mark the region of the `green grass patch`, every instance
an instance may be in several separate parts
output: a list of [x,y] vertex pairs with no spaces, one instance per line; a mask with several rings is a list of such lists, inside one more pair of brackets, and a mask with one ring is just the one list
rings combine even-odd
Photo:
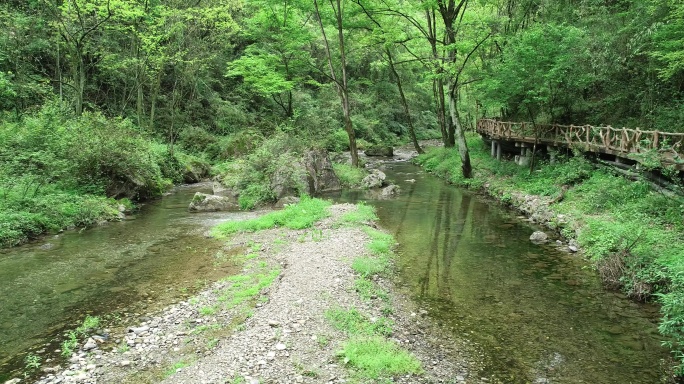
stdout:
[[355,210],[348,212],[344,214],[340,217],[339,222],[344,225],[352,225],[363,224],[371,222],[377,220],[378,218],[373,207],[363,203],[358,203]]
[[352,262],[352,269],[363,277],[367,277],[385,272],[389,268],[389,263],[386,258],[372,257],[356,257]]
[[333,166],[334,171],[340,180],[342,186],[349,188],[359,188],[363,179],[368,173],[364,169],[345,164],[334,163]]
[[334,308],[326,311],[325,316],[336,329],[343,331],[349,335],[373,335],[390,336],[393,331],[393,322],[389,319],[382,317],[378,318],[373,321],[356,309],[354,308],[348,310],[340,308]]
[[346,363],[357,369],[360,376],[370,379],[376,379],[385,376],[403,375],[412,374],[419,374],[423,372],[420,361],[411,354],[394,343],[378,336],[359,336],[351,339],[343,344],[343,348],[340,354]]
[[219,297],[219,302],[224,303],[226,308],[233,308],[252,299],[256,299],[261,290],[271,285],[280,273],[280,269],[276,269],[266,272],[257,272],[245,275],[232,276],[224,280],[231,283],[227,288],[225,288]]
[[389,298],[388,294],[375,283],[367,278],[357,278],[354,282],[354,287],[356,291],[362,299],[368,301],[374,298],[379,298],[388,304]]
[[281,210],[271,212],[254,219],[239,221],[230,221],[220,224],[213,229],[213,235],[220,237],[239,232],[251,232],[279,227],[284,227],[292,229],[300,229],[309,228],[316,222],[330,215],[327,209],[332,203],[319,199],[307,197],[303,197],[299,203],[288,206]]

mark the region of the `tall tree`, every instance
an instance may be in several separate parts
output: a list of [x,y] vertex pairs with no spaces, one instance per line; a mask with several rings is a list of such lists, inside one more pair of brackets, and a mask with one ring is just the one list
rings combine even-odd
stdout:
[[330,4],[334,17],[334,23],[337,34],[338,54],[335,58],[340,61],[339,76],[336,70],[333,61],[333,57],[318,3],[318,0],[314,0],[314,5],[316,17],[318,22],[323,40],[331,78],[335,85],[339,96],[343,113],[345,130],[348,136],[351,155],[352,166],[359,167],[357,144],[351,116],[347,70],[347,64],[343,20],[344,7],[343,6],[343,0],[330,0]]

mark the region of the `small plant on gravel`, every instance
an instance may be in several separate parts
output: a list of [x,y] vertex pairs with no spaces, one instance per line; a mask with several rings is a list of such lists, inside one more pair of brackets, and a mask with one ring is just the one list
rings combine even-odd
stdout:
[[218,310],[219,309],[215,306],[205,306],[201,308],[200,308],[199,312],[201,315],[208,316],[214,315]]
[[219,343],[219,339],[215,338],[213,338],[207,342],[206,348],[209,350],[214,348]]
[[325,316],[332,324],[335,328],[343,331],[350,335],[377,335],[390,336],[392,333],[393,322],[389,319],[383,317],[371,320],[355,308],[347,310],[340,308],[334,308],[326,311]]
[[97,329],[100,325],[100,318],[95,316],[87,315],[83,322],[76,330],[77,333],[85,337],[90,331]]
[[389,267],[389,263],[386,258],[372,257],[358,257],[353,260],[352,265],[352,269],[356,272],[363,277],[369,277],[386,271]]
[[357,278],[354,282],[354,287],[357,292],[362,299],[368,301],[374,298],[379,298],[387,303],[389,300],[388,294],[375,283],[365,278]]
[[168,368],[164,371],[164,377],[169,377],[171,376],[180,370],[190,365],[190,363],[185,361],[180,361],[175,363]]
[[234,376],[236,377],[231,378],[226,381],[227,384],[242,384],[246,383],[246,379],[244,377],[240,376]]
[[67,338],[62,342],[61,347],[61,355],[65,357],[70,357],[78,345],[77,335],[75,331],[69,331]]
[[39,356],[32,353],[28,353],[30,354],[27,354],[24,360],[25,366],[25,371],[28,372],[36,370],[40,368],[41,366],[41,359]]
[[125,342],[122,342],[117,348],[117,352],[122,353],[124,353],[130,350],[130,346]]

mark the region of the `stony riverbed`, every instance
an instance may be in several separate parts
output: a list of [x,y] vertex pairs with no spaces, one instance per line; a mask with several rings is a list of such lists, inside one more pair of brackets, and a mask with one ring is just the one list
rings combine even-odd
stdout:
[[[69,360],[59,365],[44,365],[42,377],[36,382],[42,384],[73,383],[128,383],[151,382],[178,383],[331,383],[358,382],[353,371],[336,354],[346,337],[341,331],[334,329],[323,314],[330,308],[356,308],[374,320],[383,315],[378,297],[367,301],[360,298],[354,287],[355,274],[351,268],[351,259],[366,253],[367,235],[359,228],[340,227],[334,223],[340,214],[356,208],[352,205],[342,204],[331,207],[332,217],[318,223],[314,232],[275,229],[254,234],[240,235],[228,241],[226,248],[245,247],[244,275],[277,273],[277,277],[269,287],[262,290],[260,298],[254,302],[211,313],[207,309],[220,300],[228,281],[219,281],[189,300],[181,302],[143,318],[141,322],[110,330],[107,342],[96,336],[83,342]],[[389,291],[393,311],[388,315],[395,323],[391,339],[414,354],[422,363],[425,374],[394,378],[395,382],[480,382],[479,378],[472,375],[474,356],[464,356],[469,349],[462,340],[457,340],[426,319],[427,312],[400,295],[391,292],[392,283],[376,275],[373,280]]]

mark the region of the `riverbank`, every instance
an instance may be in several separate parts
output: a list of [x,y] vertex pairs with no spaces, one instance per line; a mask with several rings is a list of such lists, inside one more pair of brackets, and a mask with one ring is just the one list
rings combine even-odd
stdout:
[[480,137],[472,134],[468,140],[475,178],[465,179],[461,176],[459,155],[452,149],[437,148],[415,159],[424,169],[454,184],[482,192],[486,195],[525,214],[531,221],[549,228],[553,239],[561,240],[568,251],[579,250],[592,261],[607,286],[621,291],[637,300],[657,300],[661,305],[662,318],[659,330],[674,352],[679,350],[684,337],[679,326],[684,320],[684,308],[678,304],[684,300],[684,285],[682,279],[684,268],[684,245],[680,240],[684,230],[684,224],[681,219],[684,201],[652,190],[647,182],[630,182],[608,168],[594,164],[580,156],[563,159],[553,164],[541,160],[534,172],[530,173],[528,167],[521,167],[510,161],[498,161],[492,158]]
[[241,249],[236,259],[216,262],[237,262],[243,265],[242,273],[220,281],[193,297],[148,317],[142,322],[110,330],[108,341],[100,345],[97,337],[84,340],[65,366],[57,367],[45,363],[41,368],[44,373],[39,383],[75,382],[82,383],[138,383],[145,382],[188,383],[325,382],[379,382],[391,376],[395,382],[480,382],[469,373],[476,372],[467,362],[467,346],[427,320],[428,312],[393,291],[390,276],[392,238],[374,228],[370,207],[342,204],[328,207],[329,216],[304,229],[269,229],[253,233],[238,233],[227,240],[226,249]]

